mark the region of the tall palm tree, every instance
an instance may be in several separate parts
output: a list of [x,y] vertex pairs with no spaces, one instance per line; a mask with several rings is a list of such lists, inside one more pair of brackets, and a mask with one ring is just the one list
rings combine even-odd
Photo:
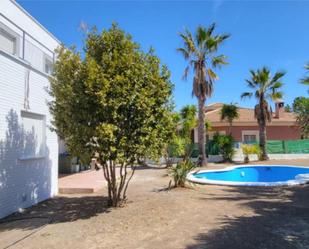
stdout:
[[238,107],[235,105],[231,103],[232,104],[224,104],[221,109],[220,114],[221,121],[223,120],[227,120],[229,124],[229,133],[231,136],[232,130],[232,123],[234,120],[235,119],[239,118],[239,116]]
[[270,107],[268,100],[277,100],[282,98],[283,93],[284,92],[280,91],[283,84],[281,80],[285,73],[281,71],[276,72],[272,77],[269,68],[264,67],[256,71],[250,69],[251,78],[246,80],[248,87],[254,91],[252,92],[246,92],[242,93],[241,98],[250,97],[254,95],[258,102],[254,110],[255,114],[259,127],[259,143],[261,151],[261,160],[267,160],[268,156],[266,150],[266,123],[271,121],[272,115]]
[[226,56],[222,55],[215,55],[219,47],[229,36],[228,34],[214,35],[215,25],[214,23],[207,28],[200,26],[198,26],[195,34],[193,35],[189,30],[185,30],[180,36],[184,43],[183,47],[176,49],[182,54],[184,59],[188,61],[188,65],[185,69],[184,74],[184,79],[186,79],[189,73],[190,69],[192,69],[194,74],[192,95],[196,96],[198,100],[198,137],[200,160],[201,167],[207,165],[207,160],[205,150],[205,114],[204,109],[206,98],[211,96],[213,92],[213,82],[219,78],[212,69],[227,64]]

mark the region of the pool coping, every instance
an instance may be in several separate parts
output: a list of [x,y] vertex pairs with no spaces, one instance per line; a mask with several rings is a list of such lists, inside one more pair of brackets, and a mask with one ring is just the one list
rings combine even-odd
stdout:
[[288,165],[245,165],[240,166],[230,166],[222,169],[206,170],[195,170],[191,172],[187,175],[187,180],[191,182],[203,184],[219,185],[234,186],[290,186],[304,184],[308,182],[309,182],[309,173],[307,174],[299,174],[295,176],[295,179],[286,181],[270,182],[243,182],[229,181],[211,180],[203,178],[197,178],[193,176],[193,175],[197,173],[212,172],[217,172],[230,171],[237,168],[250,167],[276,167],[281,166],[295,168],[300,168],[309,169],[309,168],[304,166]]

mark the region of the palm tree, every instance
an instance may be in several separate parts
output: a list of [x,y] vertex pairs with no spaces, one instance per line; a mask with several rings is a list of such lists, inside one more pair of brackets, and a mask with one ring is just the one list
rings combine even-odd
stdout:
[[[206,120],[205,123],[205,127],[206,135],[205,140],[207,146],[209,142],[209,132],[212,131],[212,125],[210,121]],[[208,158],[208,153],[209,149],[208,147],[206,150],[206,155]]]
[[196,96],[198,100],[198,137],[200,160],[201,167],[207,165],[207,160],[205,150],[205,114],[204,109],[206,98],[211,96],[213,92],[213,82],[219,78],[212,69],[227,64],[226,56],[222,55],[216,55],[219,46],[230,36],[226,34],[218,35],[214,35],[215,24],[211,24],[207,29],[201,26],[198,26],[194,37],[189,30],[185,30],[180,36],[184,42],[184,46],[176,50],[183,54],[184,59],[188,61],[188,65],[185,69],[183,78],[186,79],[189,73],[190,69],[193,69],[194,74],[192,95]]
[[280,79],[286,74],[281,71],[276,72],[272,78],[272,76],[269,69],[265,67],[261,69],[256,71],[250,69],[251,79],[246,80],[248,87],[254,90],[254,92],[244,92],[241,96],[241,98],[250,97],[254,94],[255,98],[257,99],[258,103],[255,107],[254,111],[259,127],[259,144],[261,151],[261,160],[267,160],[268,156],[266,150],[266,121],[271,122],[272,115],[268,100],[276,100],[281,99],[283,94],[280,90],[283,84]]
[[229,125],[229,133],[231,136],[232,132],[232,124],[233,120],[239,118],[239,116],[238,107],[235,105],[231,103],[232,104],[224,104],[221,109],[220,113],[221,119],[221,121],[226,120],[228,121]]
[[181,132],[184,137],[190,140],[191,138],[191,133],[195,126],[196,128],[196,116],[197,110],[195,105],[185,105],[180,111],[180,116],[182,120],[182,130]]

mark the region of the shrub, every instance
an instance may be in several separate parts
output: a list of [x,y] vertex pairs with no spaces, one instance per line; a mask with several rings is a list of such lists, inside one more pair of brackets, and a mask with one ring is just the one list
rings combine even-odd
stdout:
[[186,139],[183,138],[178,136],[175,136],[173,140],[167,147],[165,158],[166,164],[167,167],[171,167],[173,165],[174,161],[175,158],[184,157],[186,150]]
[[234,154],[235,156],[234,144],[234,140],[232,136],[230,135],[222,135],[218,133],[217,132],[214,136],[213,141],[215,147],[217,147],[220,153],[223,157],[224,161],[232,161]]
[[259,146],[255,144],[255,145],[244,144],[241,146],[242,150],[242,151],[245,157],[244,158],[244,162],[247,163],[249,162],[249,155],[254,154],[256,154],[258,157],[259,159],[260,155],[260,150]]
[[189,172],[192,170],[196,167],[196,165],[190,161],[182,161],[178,163],[177,164],[176,166],[171,168],[170,171],[170,173],[173,179],[174,183],[174,187],[185,187],[186,180],[187,180],[186,178]]

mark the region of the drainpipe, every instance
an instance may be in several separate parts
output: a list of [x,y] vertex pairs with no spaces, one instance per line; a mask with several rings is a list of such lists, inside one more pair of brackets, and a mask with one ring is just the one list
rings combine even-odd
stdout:
[[24,108],[25,110],[29,110],[30,109],[29,100],[29,84],[30,70],[28,69],[26,69],[25,74],[24,92]]

